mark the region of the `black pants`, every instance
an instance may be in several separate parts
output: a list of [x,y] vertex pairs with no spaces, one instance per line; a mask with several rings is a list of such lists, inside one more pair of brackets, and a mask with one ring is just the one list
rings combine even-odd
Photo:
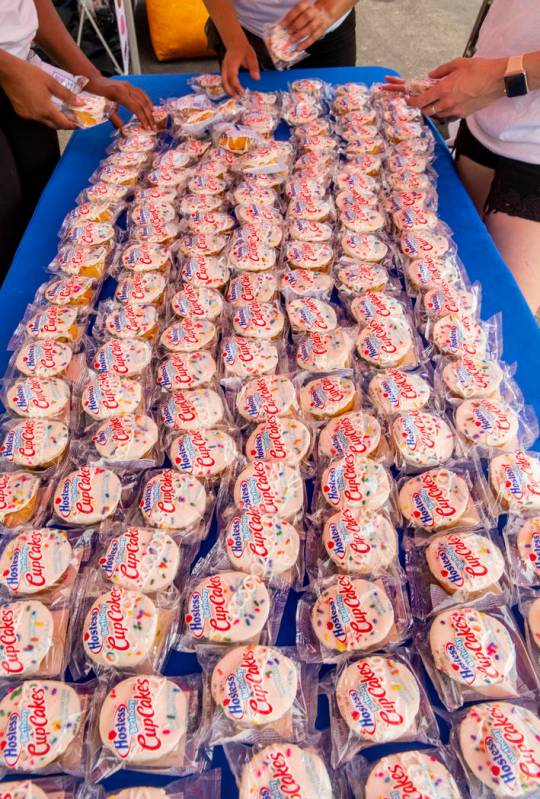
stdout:
[[[316,42],[307,49],[309,56],[296,64],[298,69],[311,68],[336,67],[356,66],[356,22],[355,9],[353,9],[339,27]],[[248,40],[256,52],[261,70],[275,69],[263,39],[244,29]],[[216,53],[221,66],[226,49],[217,29],[210,18],[205,26],[209,45]]]
[[9,268],[16,249],[34,210],[41,193],[47,182],[59,158],[58,138],[56,132],[40,123],[23,119],[16,114],[5,93],[0,89],[0,284]]

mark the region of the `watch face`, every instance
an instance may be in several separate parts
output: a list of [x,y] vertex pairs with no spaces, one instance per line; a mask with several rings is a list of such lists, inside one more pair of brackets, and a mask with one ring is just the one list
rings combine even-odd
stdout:
[[514,74],[506,75],[504,79],[505,83],[506,95],[511,98],[526,95],[528,92],[528,88],[527,77],[525,73],[516,73]]

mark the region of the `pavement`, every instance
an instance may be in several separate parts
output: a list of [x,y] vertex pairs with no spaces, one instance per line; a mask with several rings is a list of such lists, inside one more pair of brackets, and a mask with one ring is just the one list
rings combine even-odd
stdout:
[[[407,77],[420,77],[439,64],[462,55],[481,4],[480,0],[389,0],[360,0],[357,4],[357,65],[383,65],[394,68]],[[136,12],[136,20],[143,73],[212,71],[217,69],[217,64],[213,59],[158,62],[153,53],[147,26],[145,4],[139,1]]]

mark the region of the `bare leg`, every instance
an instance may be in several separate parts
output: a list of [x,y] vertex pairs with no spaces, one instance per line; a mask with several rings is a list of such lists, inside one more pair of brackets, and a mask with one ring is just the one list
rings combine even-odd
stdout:
[[537,311],[540,306],[540,222],[533,221],[499,212],[488,214],[485,220],[489,231],[500,253],[513,275],[533,313]]
[[479,164],[463,154],[459,158],[456,163],[457,170],[469,194],[475,205],[480,216],[483,217],[483,211],[488,194],[490,189],[494,174],[494,170]]

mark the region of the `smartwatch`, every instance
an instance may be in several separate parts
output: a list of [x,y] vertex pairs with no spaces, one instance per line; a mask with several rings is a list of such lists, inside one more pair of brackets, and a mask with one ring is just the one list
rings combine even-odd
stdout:
[[505,91],[506,96],[510,98],[527,95],[529,90],[528,86],[527,74],[524,68],[523,59],[523,55],[509,57],[506,70],[504,77]]

